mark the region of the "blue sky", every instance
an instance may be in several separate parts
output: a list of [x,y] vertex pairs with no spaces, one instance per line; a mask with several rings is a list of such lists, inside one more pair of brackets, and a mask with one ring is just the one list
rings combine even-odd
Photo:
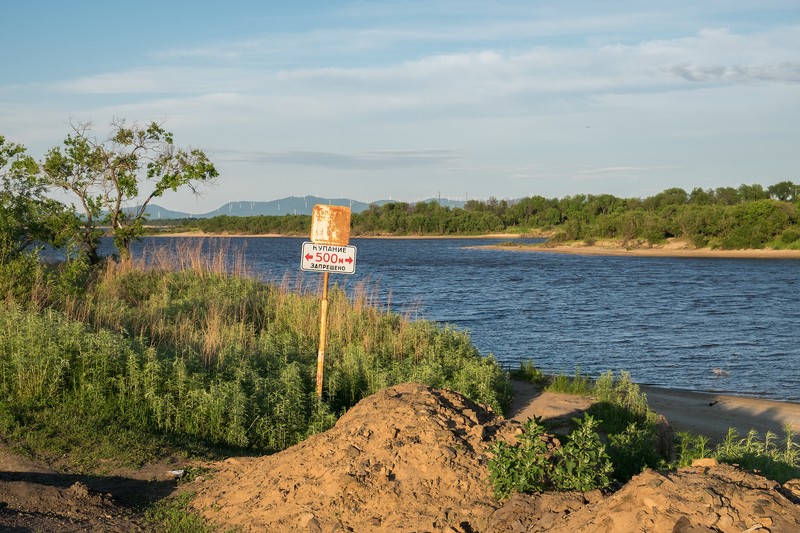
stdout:
[[229,201],[275,199],[290,195],[414,201],[439,195],[454,199],[515,198],[534,195],[557,197],[582,193],[645,197],[670,187],[707,188],[800,179],[800,4],[795,0],[623,1],[406,1],[164,2],[27,1],[3,5],[0,43],[5,55],[0,70],[0,135],[25,145],[36,158],[63,141],[70,121],[91,122],[101,138],[114,118],[143,123],[162,120],[179,145],[203,148],[222,175],[199,199],[186,192],[169,193],[157,202],[167,208],[198,213],[210,211]]

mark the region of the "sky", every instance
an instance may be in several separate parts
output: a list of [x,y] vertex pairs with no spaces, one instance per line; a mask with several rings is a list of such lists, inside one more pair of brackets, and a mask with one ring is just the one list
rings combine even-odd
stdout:
[[545,1],[500,0],[306,1],[157,1],[121,2],[31,0],[3,3],[0,36],[0,135],[25,146],[36,159],[64,141],[71,123],[91,122],[98,138],[106,137],[115,118],[141,124],[161,121],[179,146],[204,149],[221,175],[199,198],[186,191],[169,192],[155,202],[166,208],[193,213],[207,213],[230,201],[262,201],[305,195],[369,202],[386,199],[412,202],[437,197],[459,200],[608,193],[621,197],[648,197],[670,187],[690,189],[800,181],[800,6],[797,0]]

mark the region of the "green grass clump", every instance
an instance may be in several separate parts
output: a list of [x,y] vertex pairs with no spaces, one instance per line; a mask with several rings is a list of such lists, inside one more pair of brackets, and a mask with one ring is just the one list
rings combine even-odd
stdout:
[[546,382],[548,378],[541,370],[536,367],[533,361],[529,360],[523,360],[517,369],[512,370],[510,373],[513,378],[529,382],[535,384],[541,384]]
[[152,530],[161,533],[214,533],[217,529],[208,524],[203,518],[191,510],[190,503],[195,494],[189,492],[185,492],[177,495],[160,500],[147,509],[145,513],[145,519]]
[[787,425],[784,429],[784,438],[780,441],[775,434],[768,431],[762,439],[756,430],[750,430],[745,437],[741,437],[735,429],[729,428],[726,438],[714,448],[710,449],[707,437],[684,432],[677,433],[677,466],[690,466],[694,460],[704,458],[713,458],[722,463],[734,464],[760,474],[769,479],[782,483],[794,478],[800,477],[800,444],[794,440],[796,435],[791,426]]
[[568,394],[585,395],[590,395],[593,388],[593,385],[589,377],[582,375],[579,367],[576,367],[575,373],[572,377],[562,374],[552,377],[546,391]]

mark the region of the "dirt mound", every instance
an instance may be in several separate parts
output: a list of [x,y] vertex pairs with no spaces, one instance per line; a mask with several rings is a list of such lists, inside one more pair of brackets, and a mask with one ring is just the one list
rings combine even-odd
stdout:
[[800,532],[800,508],[783,495],[778,484],[728,465],[719,465],[710,467],[694,467],[665,472],[647,471],[635,477],[619,491],[605,498],[597,492],[582,494],[564,494],[516,495],[484,523],[485,530],[501,533],[508,532],[548,531],[562,533],[609,531],[700,532],[712,531],[729,532]]
[[583,509],[571,516],[565,531],[625,530],[628,524],[647,530],[706,531],[800,531],[800,508],[780,493],[778,484],[728,465],[720,465],[709,468],[699,467],[681,469],[675,472],[648,471],[636,477],[623,488],[596,506]]
[[193,503],[212,521],[226,527],[239,526],[245,529],[276,531],[472,531],[500,505],[492,498],[486,465],[488,447],[496,437],[512,442],[521,425],[516,422],[504,420],[457,393],[416,384],[403,384],[379,392],[363,400],[342,417],[333,428],[280,453],[268,457],[225,461],[218,472],[197,486],[198,494]]
[[514,442],[521,424],[502,419],[455,393],[416,384],[405,384],[381,391],[359,403],[337,422],[334,428],[280,453],[268,457],[231,459],[220,464],[216,473],[190,488],[199,492],[193,504],[213,522],[224,528],[238,527],[244,530],[290,531],[464,531],[519,532],[535,531],[574,532],[620,531],[800,531],[800,507],[787,498],[776,483],[729,466],[695,467],[666,472],[646,471],[615,493],[606,496],[602,492],[516,495],[502,505],[493,499],[488,479],[487,453],[493,439]]

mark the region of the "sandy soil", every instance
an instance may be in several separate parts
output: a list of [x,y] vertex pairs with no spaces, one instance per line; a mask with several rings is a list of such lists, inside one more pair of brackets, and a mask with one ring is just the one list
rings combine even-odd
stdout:
[[591,246],[580,243],[575,243],[559,245],[541,244],[505,246],[491,245],[489,248],[520,252],[535,252],[598,256],[645,257],[713,258],[781,259],[800,259],[800,250],[749,249],[743,250],[714,250],[705,248],[699,249],[692,246],[686,241],[672,239],[666,244],[649,247],[641,246],[635,246],[627,247],[611,241],[599,242]]

